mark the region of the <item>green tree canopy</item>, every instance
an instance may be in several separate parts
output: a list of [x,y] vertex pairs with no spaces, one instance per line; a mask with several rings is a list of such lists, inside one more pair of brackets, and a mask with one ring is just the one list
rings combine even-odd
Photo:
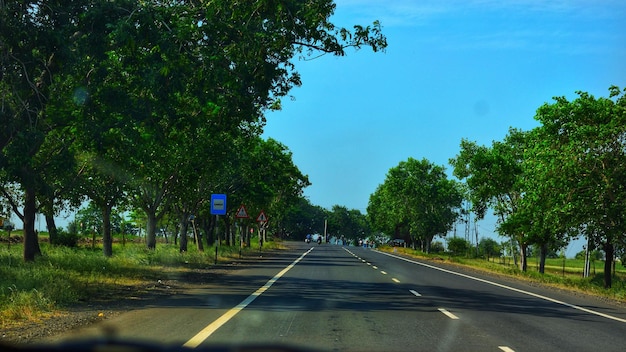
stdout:
[[419,161],[410,157],[407,161],[400,162],[398,166],[390,169],[384,182],[370,198],[368,209],[373,227],[383,232],[388,231],[398,232],[398,228],[407,228],[413,241],[421,244],[422,250],[428,251],[434,235],[445,235],[451,228],[458,216],[457,210],[461,206],[462,198],[461,186],[457,182],[448,179],[443,166],[437,166],[425,159]]
[[623,183],[626,178],[626,95],[617,87],[611,87],[609,98],[597,98],[585,92],[577,92],[578,97],[571,102],[564,97],[554,97],[554,103],[544,105],[538,109],[535,118],[541,123],[536,132],[536,145],[526,153],[527,166],[534,179],[534,195],[548,198],[549,214],[554,226],[563,231],[571,231],[576,229],[587,236],[596,245],[604,250],[606,257],[604,275],[605,287],[611,287],[612,264],[616,246],[624,245],[626,226],[624,219],[626,212],[626,188]]

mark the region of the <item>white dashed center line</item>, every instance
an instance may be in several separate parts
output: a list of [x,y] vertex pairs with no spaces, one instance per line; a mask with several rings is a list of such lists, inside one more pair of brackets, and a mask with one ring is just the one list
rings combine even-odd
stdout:
[[445,309],[441,308],[437,309],[451,319],[455,320],[460,319],[457,316],[451,313]]

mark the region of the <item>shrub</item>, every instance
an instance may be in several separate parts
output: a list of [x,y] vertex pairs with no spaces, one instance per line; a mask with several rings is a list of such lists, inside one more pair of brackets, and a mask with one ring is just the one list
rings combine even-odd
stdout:
[[470,247],[470,243],[464,239],[459,237],[453,237],[447,239],[448,245],[448,250],[451,254],[456,255],[465,255],[468,251]]
[[55,240],[55,244],[62,246],[68,247],[75,248],[78,246],[79,235],[75,233],[71,233],[63,230],[59,230],[57,234],[57,238]]

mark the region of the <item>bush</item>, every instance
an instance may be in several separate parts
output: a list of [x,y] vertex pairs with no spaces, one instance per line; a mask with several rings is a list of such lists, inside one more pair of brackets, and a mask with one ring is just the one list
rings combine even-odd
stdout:
[[436,241],[432,243],[430,247],[430,252],[433,253],[443,253],[445,250],[443,243],[440,241]]
[[67,232],[63,230],[59,230],[57,233],[57,238],[55,239],[55,243],[56,245],[68,247],[75,248],[78,246],[79,235],[75,233],[73,233]]
[[447,243],[448,241],[448,251],[453,255],[466,255],[470,247],[470,243],[464,239],[459,237],[451,237],[453,238],[448,238]]

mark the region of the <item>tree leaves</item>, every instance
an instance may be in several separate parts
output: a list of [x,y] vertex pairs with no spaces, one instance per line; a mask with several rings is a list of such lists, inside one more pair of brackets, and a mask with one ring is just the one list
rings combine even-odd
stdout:
[[400,162],[398,166],[390,169],[385,180],[370,197],[368,208],[368,214],[373,227],[389,235],[400,235],[399,231],[409,234],[414,241],[421,241],[423,250],[428,250],[430,243],[435,235],[445,235],[458,216],[457,209],[461,207],[462,193],[459,184],[452,180],[448,180],[443,167],[435,165],[425,159],[419,161],[410,157],[407,161]]

